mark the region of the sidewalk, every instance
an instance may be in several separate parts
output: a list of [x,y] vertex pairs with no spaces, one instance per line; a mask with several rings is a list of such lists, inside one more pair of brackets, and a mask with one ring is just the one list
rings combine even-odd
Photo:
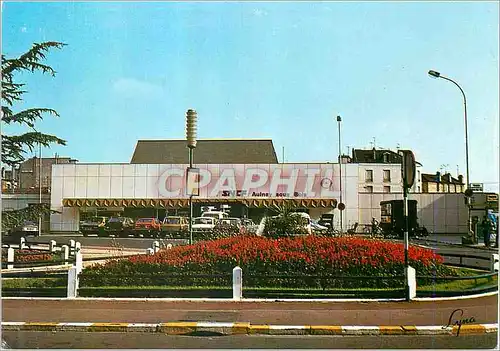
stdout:
[[[478,244],[462,244],[462,240],[463,234],[429,234],[429,236],[423,238],[419,238],[419,240],[444,244],[465,247],[469,247],[479,249],[483,249],[487,250],[498,251],[498,248],[490,246],[491,247],[485,247],[483,239],[478,237]],[[492,245],[495,244],[493,240]]]
[[18,299],[10,298],[3,300],[3,320],[10,323],[11,328],[55,330],[61,330],[81,327],[88,331],[140,331],[142,327],[148,331],[180,333],[197,331],[201,328],[228,328],[231,332],[238,327],[242,333],[256,333],[270,334],[277,332],[285,333],[312,334],[318,330],[332,334],[347,334],[356,330],[371,333],[415,334],[418,330],[417,326],[431,326],[426,329],[428,333],[449,333],[457,319],[475,321],[462,324],[462,330],[485,332],[486,327],[469,325],[464,329],[467,324],[488,325],[489,331],[497,332],[498,316],[498,294],[490,294],[489,296],[456,300],[448,300],[404,302],[317,302],[197,301],[173,301],[140,299],[127,301],[112,299],[102,300],[79,298],[73,300],[61,299]]

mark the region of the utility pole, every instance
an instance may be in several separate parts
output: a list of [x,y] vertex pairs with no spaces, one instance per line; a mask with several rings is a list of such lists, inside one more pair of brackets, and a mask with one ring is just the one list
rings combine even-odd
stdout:
[[186,187],[188,192],[189,198],[189,244],[191,245],[193,242],[192,224],[193,214],[193,206],[192,199],[193,195],[192,190],[187,185],[189,184],[188,180],[190,179],[190,172],[193,168],[193,151],[196,147],[197,127],[197,114],[195,110],[189,109],[186,114],[186,132],[187,146],[189,150],[188,159],[189,157],[189,167],[186,174]]

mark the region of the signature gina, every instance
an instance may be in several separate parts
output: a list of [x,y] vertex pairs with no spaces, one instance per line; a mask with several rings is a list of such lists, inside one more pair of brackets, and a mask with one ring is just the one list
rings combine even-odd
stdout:
[[[461,309],[455,309],[450,315],[449,320],[447,325],[442,327],[442,329],[445,329],[451,326],[458,325],[457,336],[459,336],[460,331],[462,324],[471,324],[476,322],[475,318],[474,317],[468,318],[462,318],[464,313],[465,312]],[[455,316],[455,318],[459,317],[459,319],[453,319]]]

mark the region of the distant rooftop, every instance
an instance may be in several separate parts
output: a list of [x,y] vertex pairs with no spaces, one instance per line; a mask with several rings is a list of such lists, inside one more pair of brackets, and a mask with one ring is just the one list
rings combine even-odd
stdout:
[[[197,146],[194,150],[193,160],[195,164],[271,164],[278,163],[277,156],[271,139],[203,139],[197,141]],[[139,140],[135,148],[131,161],[132,164],[186,164],[189,162],[188,157],[188,150],[186,140],[182,139],[178,140]]]
[[[352,163],[375,163],[398,164],[402,164],[402,157],[398,153],[391,150],[385,149],[374,149],[352,149]],[[421,166],[421,164],[416,161],[417,166]]]

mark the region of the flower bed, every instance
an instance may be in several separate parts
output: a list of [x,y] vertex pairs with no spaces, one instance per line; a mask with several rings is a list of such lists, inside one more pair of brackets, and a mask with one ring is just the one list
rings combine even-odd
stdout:
[[[240,266],[243,270],[244,286],[261,287],[324,288],[361,288],[402,287],[405,281],[401,278],[393,280],[393,277],[404,275],[404,253],[403,244],[385,241],[352,237],[336,238],[313,236],[304,236],[292,238],[269,239],[255,236],[238,236],[211,241],[206,241],[188,246],[178,246],[168,250],[163,250],[154,255],[139,255],[123,260],[116,260],[84,269],[80,286],[131,285],[154,285],[158,279],[162,280],[162,284],[175,286],[188,284],[203,285],[214,283],[205,275],[223,274],[227,276],[218,278],[220,284],[230,284],[230,277],[233,267]],[[427,249],[409,246],[409,264],[417,270],[417,274],[428,276],[443,276],[458,275],[456,271],[444,265],[442,257]],[[339,279],[334,276],[361,277],[386,277],[382,278]]]
[[[15,249],[14,258],[15,262],[24,262],[47,261],[51,261],[57,259],[54,254],[42,250],[26,249],[19,250]],[[7,249],[3,248],[2,251],[2,261],[7,263]]]

